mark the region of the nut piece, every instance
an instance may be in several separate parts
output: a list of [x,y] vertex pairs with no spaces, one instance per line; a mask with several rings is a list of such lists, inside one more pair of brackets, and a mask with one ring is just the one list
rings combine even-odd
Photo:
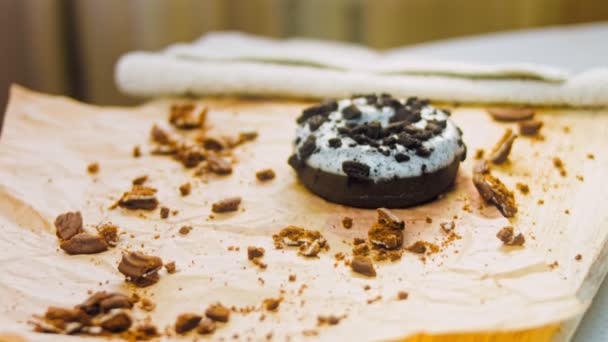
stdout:
[[77,234],[83,232],[83,221],[81,213],[79,212],[68,212],[60,215],[55,219],[54,224],[56,228],[56,233],[57,237],[61,240],[68,240]]
[[205,316],[214,321],[221,322],[228,322],[230,314],[230,310],[221,304],[219,302],[208,307],[205,312]]
[[128,280],[141,287],[149,286],[157,282],[159,278],[157,272],[163,265],[162,259],[156,256],[149,256],[139,252],[123,252],[121,261],[118,267],[119,271],[126,276]]
[[134,210],[138,209],[147,210],[154,210],[158,205],[158,201],[155,195],[157,190],[153,188],[139,185],[134,185],[130,191],[124,193],[120,199],[117,204],[122,207],[127,209]]
[[377,208],[378,218],[378,223],[379,223],[391,229],[404,229],[405,225],[404,221],[398,217],[389,210],[385,208]]
[[542,127],[543,126],[543,122],[539,120],[533,119],[529,119],[531,120],[526,120],[518,122],[519,130],[520,134],[527,136],[535,136]]
[[230,212],[238,210],[238,208],[241,202],[241,197],[230,197],[214,203],[212,205],[212,211],[216,213],[219,213]]
[[96,235],[92,235],[86,232],[82,232],[72,237],[71,239],[62,241],[60,244],[60,248],[70,255],[83,254],[94,254],[102,252],[107,250],[108,246],[105,240],[100,236]]
[[376,277],[376,272],[374,268],[373,264],[370,258],[361,256],[355,256],[351,262],[351,267],[353,271],[362,275],[370,277]]
[[494,107],[492,108],[488,108],[487,111],[492,117],[495,121],[517,121],[530,119],[534,116],[535,112],[532,108],[519,107]]
[[489,159],[495,164],[500,164],[504,163],[507,159],[512,147],[514,141],[517,137],[517,135],[513,133],[512,129],[508,128],[505,132],[497,144],[490,153]]
[[483,160],[475,166],[473,173],[473,183],[481,196],[485,201],[495,205],[505,217],[513,217],[517,212],[517,208],[514,197],[513,192],[507,189],[505,185],[498,179],[490,174],[487,164]]
[[522,246],[525,242],[525,237],[520,233],[516,235],[514,233],[514,229],[512,226],[508,226],[502,228],[496,235],[498,239],[502,241],[504,245],[511,246]]
[[266,169],[264,170],[263,170],[256,172],[256,178],[260,181],[268,181],[274,179],[276,175],[275,176],[275,172],[271,169]]
[[197,327],[202,318],[202,316],[196,314],[190,313],[186,313],[184,314],[180,314],[177,318],[175,324],[175,331],[179,334],[184,334],[192,330]]

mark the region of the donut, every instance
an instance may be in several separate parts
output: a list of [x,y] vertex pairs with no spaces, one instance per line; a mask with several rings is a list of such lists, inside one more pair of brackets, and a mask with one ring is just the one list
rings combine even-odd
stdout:
[[329,201],[349,206],[365,208],[402,208],[417,205],[434,199],[449,188],[454,181],[460,164],[466,157],[466,146],[463,142],[461,129],[450,120],[450,112],[434,107],[426,100],[411,97],[406,100],[397,99],[388,94],[369,94],[338,100],[330,100],[305,109],[297,119],[296,136],[294,143],[294,153],[288,158],[288,163],[295,171],[300,182],[313,193]]

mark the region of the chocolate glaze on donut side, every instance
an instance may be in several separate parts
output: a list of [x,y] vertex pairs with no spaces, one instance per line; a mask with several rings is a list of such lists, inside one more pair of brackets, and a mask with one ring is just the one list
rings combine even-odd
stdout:
[[387,207],[393,208],[406,207],[426,202],[433,199],[446,190],[453,182],[457,174],[459,163],[466,158],[466,147],[462,141],[462,132],[449,118],[449,112],[437,109],[424,100],[410,98],[405,101],[396,99],[387,94],[379,95],[360,95],[338,101],[330,101],[305,109],[297,120],[298,124],[294,146],[295,153],[287,161],[296,171],[301,182],[312,192],[330,201],[351,206],[368,208]]

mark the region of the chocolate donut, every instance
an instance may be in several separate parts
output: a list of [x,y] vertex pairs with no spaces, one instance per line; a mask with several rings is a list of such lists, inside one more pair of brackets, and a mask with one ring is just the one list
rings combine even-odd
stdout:
[[431,106],[428,101],[412,97],[405,101],[394,98],[386,93],[381,95],[360,95],[337,101],[327,101],[304,110],[297,120],[296,138],[294,144],[294,153],[287,162],[295,169],[300,181],[312,192],[329,201],[355,207],[372,208],[384,207],[393,208],[402,208],[426,202],[435,198],[449,187],[455,179],[460,162],[466,158],[466,147],[462,140],[462,132],[449,118],[450,112]]

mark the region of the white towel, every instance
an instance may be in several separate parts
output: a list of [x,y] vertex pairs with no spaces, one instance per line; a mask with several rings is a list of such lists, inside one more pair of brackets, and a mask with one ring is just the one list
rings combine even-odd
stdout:
[[314,98],[343,97],[354,93],[387,92],[400,97],[417,96],[442,101],[485,103],[497,103],[589,107],[608,106],[608,68],[598,68],[573,74],[563,69],[545,65],[519,62],[505,63],[468,63],[457,61],[433,60],[408,57],[406,53],[383,53],[355,45],[302,39],[277,40],[236,33],[211,33],[191,44],[175,44],[160,52],[131,52],[120,58],[116,67],[116,83],[124,93],[139,96],[181,95],[242,95]]

